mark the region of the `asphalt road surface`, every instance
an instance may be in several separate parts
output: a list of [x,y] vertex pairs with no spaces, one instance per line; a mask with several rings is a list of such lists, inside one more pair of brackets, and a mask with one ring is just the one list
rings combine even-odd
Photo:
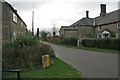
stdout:
[[118,78],[118,54],[116,53],[111,53],[99,52],[84,50],[69,48],[59,46],[51,44],[52,47],[55,51],[56,56],[63,61],[67,63],[73,67],[77,70],[78,70],[80,74],[81,74],[83,78]]

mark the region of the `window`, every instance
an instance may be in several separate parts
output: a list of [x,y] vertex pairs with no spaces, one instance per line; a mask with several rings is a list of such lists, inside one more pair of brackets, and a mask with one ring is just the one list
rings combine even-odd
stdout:
[[21,29],[23,26],[23,22],[21,22]]
[[116,34],[116,38],[120,38],[120,34]]
[[13,20],[16,24],[17,22],[17,15],[16,17],[15,13],[13,13]]
[[102,30],[101,29],[100,25],[99,27],[98,25],[98,31]]
[[101,38],[101,34],[98,34],[97,37],[99,40]]
[[120,29],[120,22],[118,22],[117,25],[117,29]]

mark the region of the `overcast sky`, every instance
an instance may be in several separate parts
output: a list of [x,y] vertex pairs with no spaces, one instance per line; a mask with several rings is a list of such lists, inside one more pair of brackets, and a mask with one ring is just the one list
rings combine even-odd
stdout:
[[[100,4],[106,4],[106,9],[107,13],[118,9],[118,1],[120,0],[5,0],[8,2],[16,9],[17,9],[18,13],[25,22],[27,25],[29,30],[30,29],[32,28],[32,12],[34,9],[34,19],[35,33],[38,27],[40,30],[44,30],[51,31],[52,27],[56,27],[60,28],[62,26],[68,26],[72,24],[78,20],[86,16],[86,12],[85,11],[89,10],[89,17],[92,18],[99,16],[100,12]],[[34,1],[34,5],[33,3]],[[100,1],[102,2],[99,2]]]

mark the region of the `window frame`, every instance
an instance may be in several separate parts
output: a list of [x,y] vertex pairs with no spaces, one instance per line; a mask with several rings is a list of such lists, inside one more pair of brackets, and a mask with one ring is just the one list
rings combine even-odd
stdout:
[[[119,38],[120,38],[120,35],[120,34],[116,34],[116,38]],[[119,37],[118,37],[118,36],[119,36]]]
[[15,13],[13,13],[13,22],[17,23],[17,17]]
[[117,29],[120,29],[120,22],[117,22]]

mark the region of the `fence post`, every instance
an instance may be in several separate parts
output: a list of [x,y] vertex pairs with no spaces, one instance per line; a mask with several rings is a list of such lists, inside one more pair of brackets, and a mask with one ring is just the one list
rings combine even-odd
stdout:
[[79,40],[77,40],[77,47],[79,47]]

